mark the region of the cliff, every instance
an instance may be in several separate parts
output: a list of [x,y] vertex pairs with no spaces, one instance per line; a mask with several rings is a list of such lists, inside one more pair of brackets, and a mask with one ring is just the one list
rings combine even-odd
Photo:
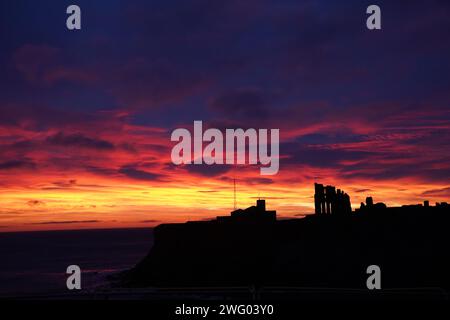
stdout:
[[[244,285],[355,288],[366,288],[367,266],[375,264],[381,267],[383,288],[439,287],[448,290],[450,286],[449,267],[450,256],[448,228],[450,224],[450,206],[412,206],[393,208],[378,206],[343,215],[312,215],[302,219],[277,220],[273,210],[269,219],[264,205],[263,211],[258,212],[258,206],[235,212],[229,217],[219,217],[215,220],[180,224],[163,224],[155,228],[155,243],[149,254],[125,276],[124,285],[134,287],[157,286],[240,286]],[[253,212],[253,216],[244,214]]]

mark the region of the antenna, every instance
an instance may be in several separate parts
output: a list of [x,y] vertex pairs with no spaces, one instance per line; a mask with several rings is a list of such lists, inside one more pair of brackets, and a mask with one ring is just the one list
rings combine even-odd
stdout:
[[233,181],[234,193],[234,210],[238,209],[237,208],[236,195],[236,180],[234,177]]

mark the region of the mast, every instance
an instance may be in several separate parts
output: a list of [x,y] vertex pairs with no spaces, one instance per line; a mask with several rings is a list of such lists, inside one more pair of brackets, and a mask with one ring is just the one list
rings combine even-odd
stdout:
[[233,181],[234,195],[234,210],[238,209],[237,208],[236,193],[236,180],[234,177]]

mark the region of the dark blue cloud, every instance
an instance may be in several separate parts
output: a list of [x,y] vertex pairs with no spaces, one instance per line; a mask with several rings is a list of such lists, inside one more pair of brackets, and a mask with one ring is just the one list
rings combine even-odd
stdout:
[[32,169],[36,167],[36,165],[34,162],[27,160],[8,160],[10,161],[1,162],[0,165],[0,170],[6,170],[19,169],[28,168]]
[[119,173],[120,173],[130,178],[138,180],[151,181],[160,180],[163,176],[163,175],[155,173],[153,173],[141,170],[131,166],[125,166],[121,168],[120,167]]
[[[350,177],[364,174],[388,179],[418,173],[411,169],[387,164],[384,171],[371,171],[371,165],[356,162],[372,157],[374,152],[312,147],[311,145],[362,142],[371,138],[351,130],[357,120],[374,131],[417,130],[416,126],[428,127],[428,135],[401,141],[405,144],[449,151],[448,131],[450,94],[450,44],[448,38],[450,6],[448,1],[376,1],[382,9],[382,31],[371,32],[365,28],[365,9],[372,1],[292,0],[211,1],[207,0],[137,1],[113,0],[107,2],[82,0],[76,2],[82,9],[82,31],[72,33],[65,29],[65,9],[71,1],[38,1],[17,0],[0,2],[0,85],[3,91],[0,100],[0,125],[44,131],[50,128],[64,133],[64,125],[93,124],[101,119],[98,110],[124,110],[129,116],[121,122],[171,129],[198,120],[219,128],[232,126],[280,129],[282,135],[289,130],[317,125],[317,129],[281,145],[282,164],[340,168],[343,161],[356,161],[343,174]],[[115,148],[115,143],[81,134],[61,133],[47,139],[50,143],[108,150]],[[160,178],[158,174],[144,171],[138,166],[119,168],[121,174],[135,179],[154,180]],[[225,166],[191,167],[189,171],[204,176],[219,176],[229,169]],[[349,129],[338,132],[322,130],[320,124],[330,124]],[[421,165],[444,163],[442,152]],[[421,173],[433,180],[440,174],[423,166]],[[113,170],[93,167],[87,170],[100,174],[118,174]],[[25,140],[12,146],[14,150],[24,150],[33,146]],[[21,163],[3,161],[0,169],[20,167]],[[390,155],[387,150],[382,158],[399,158],[402,154]],[[131,144],[122,147],[134,152]],[[448,178],[447,171],[441,170],[441,174]]]
[[80,133],[66,134],[60,132],[47,138],[46,141],[51,144],[60,146],[69,147],[75,147],[90,148],[100,150],[112,150],[115,148],[114,144],[110,142],[105,140],[88,137]]

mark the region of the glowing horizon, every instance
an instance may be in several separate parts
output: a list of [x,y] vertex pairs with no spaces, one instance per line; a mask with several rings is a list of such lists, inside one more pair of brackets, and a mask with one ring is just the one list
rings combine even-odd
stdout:
[[[353,210],[368,196],[392,206],[429,202],[450,202],[450,43],[445,41],[449,24],[448,6],[442,2],[423,5],[411,2],[406,15],[402,4],[384,2],[383,30],[368,31],[365,24],[366,8],[355,2],[309,1],[282,5],[275,1],[194,1],[191,5],[177,0],[172,4],[160,1],[130,3],[119,1],[107,5],[80,0],[79,6],[88,13],[81,31],[68,31],[65,26],[66,4],[52,1],[35,4],[18,1],[0,5],[0,12],[7,12],[2,19],[7,31],[0,35],[0,232],[59,229],[142,227],[168,222],[206,219],[228,214],[233,206],[233,178],[238,182],[238,207],[244,208],[253,204],[258,195],[268,200],[267,205],[282,217],[292,217],[313,212],[314,182],[333,185],[350,194]],[[194,120],[201,120],[205,128],[280,129],[280,154],[279,173],[273,176],[260,176],[259,166],[221,165],[174,166],[169,155],[174,144],[169,136],[175,128],[192,128]]]

